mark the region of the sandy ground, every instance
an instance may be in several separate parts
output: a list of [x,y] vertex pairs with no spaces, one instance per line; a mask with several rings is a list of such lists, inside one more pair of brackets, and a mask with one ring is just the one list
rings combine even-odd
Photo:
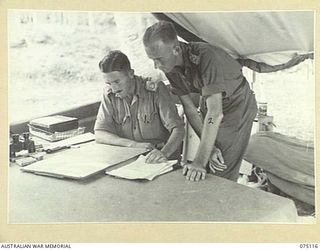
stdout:
[[[41,116],[100,100],[103,83],[98,67],[99,60],[111,49],[115,49],[119,47],[116,28],[111,19],[93,26],[83,25],[46,25],[16,24],[9,31],[9,76],[10,80],[9,87],[9,122],[19,121]],[[313,140],[314,133],[314,78],[312,61],[308,60],[299,65],[284,71],[266,74],[257,74],[256,82],[253,86],[258,100],[268,101],[268,114],[274,116],[275,131],[307,140]]]

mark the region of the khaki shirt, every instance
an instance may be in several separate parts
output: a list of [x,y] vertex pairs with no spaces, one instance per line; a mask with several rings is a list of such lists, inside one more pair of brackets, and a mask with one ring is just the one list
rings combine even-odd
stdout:
[[172,71],[166,74],[171,86],[171,90],[173,94],[180,96],[186,95],[192,93],[198,93],[202,96],[200,106],[202,113],[205,114],[207,109],[205,103],[207,96],[218,93],[222,93],[222,105],[224,117],[220,126],[238,126],[245,112],[256,112],[254,107],[244,107],[244,99],[251,95],[249,86],[242,73],[242,66],[227,53],[223,50],[210,44],[198,42],[184,43],[180,41],[184,63],[183,67],[176,66]]
[[169,92],[164,84],[160,82],[155,85],[147,85],[146,80],[140,77],[135,76],[135,94],[130,104],[126,98],[122,99],[117,97],[111,92],[111,88],[108,86],[105,87],[101,104],[98,113],[95,125],[94,130],[104,130],[122,137],[142,142],[148,142],[156,144],[166,143],[173,129],[177,127],[182,127],[185,125],[179,116],[175,105],[172,100]]
[[171,72],[166,74],[171,84],[173,93],[180,96],[186,95],[190,93],[199,93],[201,96],[200,110],[204,116],[207,110],[205,99],[209,96],[218,93],[222,93],[222,105],[223,119],[220,124],[217,136],[214,144],[221,150],[227,169],[215,172],[216,175],[236,181],[239,175],[239,170],[245,150],[247,146],[250,137],[253,120],[256,115],[257,109],[255,97],[248,83],[242,73],[242,66],[234,59],[223,50],[219,48],[206,43],[180,43],[184,62],[183,67],[175,67]]

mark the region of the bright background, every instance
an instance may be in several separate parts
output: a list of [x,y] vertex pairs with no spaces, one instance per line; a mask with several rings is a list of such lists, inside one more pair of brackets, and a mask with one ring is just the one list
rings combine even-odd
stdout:
[[[9,58],[9,122],[21,121],[50,114],[83,105],[99,101],[102,95],[103,81],[97,64],[109,50],[118,49],[123,45],[123,34],[119,34],[118,30],[125,31],[123,24],[119,30],[119,23],[112,12],[82,12],[10,11],[8,16]],[[268,102],[268,115],[274,115],[275,131],[284,134],[312,141],[314,137],[314,114],[315,110],[314,99],[314,69],[312,60],[308,60],[292,68],[274,73],[256,74],[256,80],[253,86],[258,101]],[[147,26],[156,20],[149,14],[140,14],[142,22],[133,25]],[[146,65],[145,58],[128,58],[135,61],[136,65]],[[252,72],[246,68],[245,72],[250,83],[252,77]]]

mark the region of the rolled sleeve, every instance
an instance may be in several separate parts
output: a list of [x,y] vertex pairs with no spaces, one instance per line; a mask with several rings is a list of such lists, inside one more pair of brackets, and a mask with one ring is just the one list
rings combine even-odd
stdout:
[[111,101],[108,96],[108,92],[106,88],[104,91],[102,100],[99,109],[96,119],[94,127],[94,130],[102,130],[110,132],[116,134],[116,130],[115,125],[113,118],[113,114],[114,112],[113,107]]
[[158,98],[158,102],[159,108],[160,118],[165,128],[171,133],[174,128],[184,127],[184,123],[182,119],[179,115],[176,107],[174,103],[166,86],[161,82],[159,85],[158,89],[159,93]]
[[177,96],[182,96],[186,95],[190,93],[190,91],[179,74],[177,73],[167,73],[166,76],[168,79],[170,83],[170,89],[171,93]]
[[213,84],[209,85],[205,85],[201,90],[201,95],[204,96],[209,96],[213,94],[222,93],[226,93],[227,91],[224,85],[220,84]]
[[202,77],[203,86],[201,90],[201,95],[204,96],[208,96],[213,94],[222,93],[223,93],[224,96],[228,92],[224,80],[224,73],[221,65],[215,62],[215,56],[211,53],[207,53],[209,54],[204,54],[201,59],[200,69],[200,73]]

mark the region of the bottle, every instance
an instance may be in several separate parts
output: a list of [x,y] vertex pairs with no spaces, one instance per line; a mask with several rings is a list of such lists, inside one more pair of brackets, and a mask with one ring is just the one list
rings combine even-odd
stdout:
[[14,134],[12,135],[13,145],[13,150],[15,153],[21,151],[22,149],[22,144],[19,139],[19,134]]
[[29,153],[33,153],[36,152],[35,146],[35,142],[33,140],[29,140],[28,151]]
[[16,157],[16,155],[14,149],[14,145],[12,141],[10,143],[9,152],[10,160],[15,157]]
[[28,151],[28,153],[32,153],[36,152],[36,148],[34,140],[33,141],[30,137],[30,133],[28,132],[24,133],[23,134],[23,135],[25,139],[25,143],[27,144],[27,148],[26,148]]
[[28,150],[30,141],[29,140],[29,132],[25,132],[22,134],[23,136],[22,149],[24,150]]
[[259,98],[257,103],[258,105],[258,117],[263,117],[267,116],[267,109],[268,105],[265,94],[264,89],[264,85],[262,81],[259,85]]

